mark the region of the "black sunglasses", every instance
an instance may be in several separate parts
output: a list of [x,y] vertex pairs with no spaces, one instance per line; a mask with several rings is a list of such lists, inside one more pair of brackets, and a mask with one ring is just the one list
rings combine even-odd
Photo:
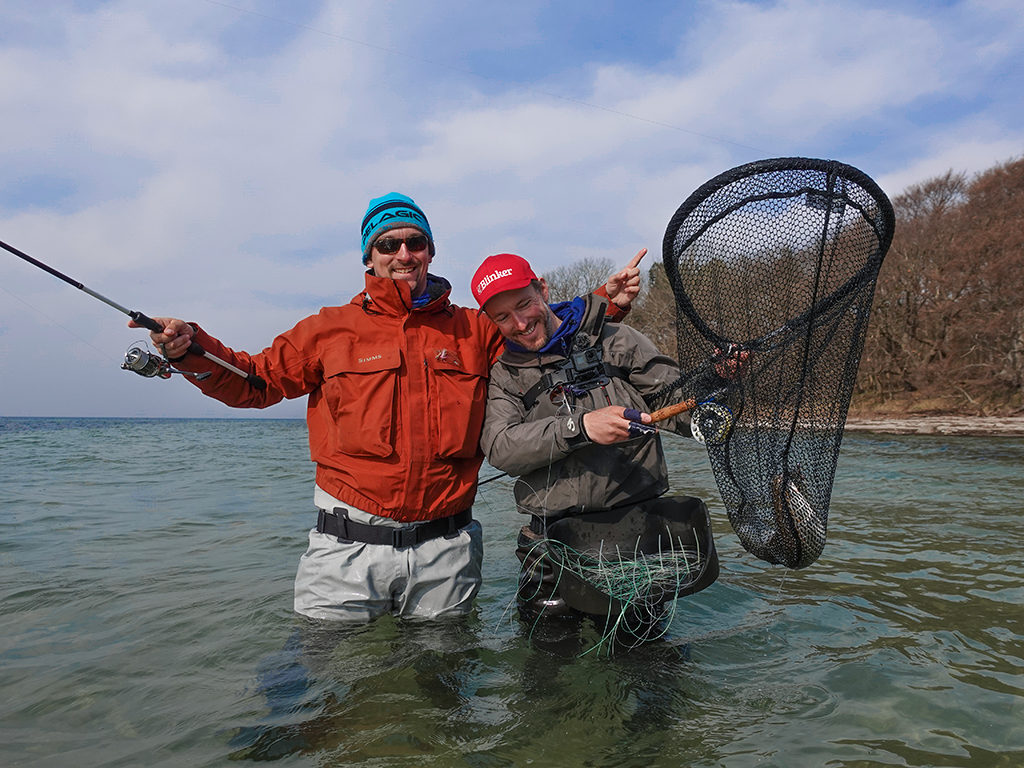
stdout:
[[404,242],[409,252],[419,252],[424,250],[428,247],[429,241],[426,235],[418,234],[403,238],[383,237],[375,241],[373,247],[380,253],[384,255],[389,255],[397,253]]

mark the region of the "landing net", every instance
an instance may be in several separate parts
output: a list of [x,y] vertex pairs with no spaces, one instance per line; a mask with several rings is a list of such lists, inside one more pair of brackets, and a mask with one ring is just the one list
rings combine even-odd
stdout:
[[[802,569],[819,558],[825,543],[831,492],[842,435],[862,349],[878,271],[893,236],[894,218],[890,200],[867,175],[840,162],[802,158],[779,158],[740,166],[711,179],[686,200],[669,222],[663,245],[664,265],[676,300],[678,360],[682,371],[698,371],[681,382],[683,398],[699,402],[692,412],[695,435],[704,440],[730,522],[744,547],[761,560]],[[714,365],[726,354],[739,352],[745,361],[739,378],[721,378]]]

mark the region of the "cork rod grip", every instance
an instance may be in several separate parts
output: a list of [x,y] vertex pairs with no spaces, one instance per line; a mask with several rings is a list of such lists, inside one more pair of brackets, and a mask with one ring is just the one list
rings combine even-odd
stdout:
[[679,414],[693,409],[697,404],[696,399],[690,399],[668,406],[659,409],[651,413],[652,423],[656,423]]

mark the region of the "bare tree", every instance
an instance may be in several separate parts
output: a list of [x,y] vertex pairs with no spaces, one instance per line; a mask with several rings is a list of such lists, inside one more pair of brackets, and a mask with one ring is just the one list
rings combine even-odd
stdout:
[[604,285],[610,275],[617,271],[610,258],[588,258],[566,265],[560,266],[542,275],[547,283],[551,302],[565,301],[591,292],[598,286]]
[[897,216],[896,238],[881,272],[859,382],[860,392],[877,401],[912,399],[917,405],[979,413],[1007,412],[1024,407],[1024,235],[1024,159],[996,166],[968,181],[963,174],[948,173],[912,187],[894,200]]
[[676,307],[673,293],[662,262],[653,262],[642,280],[640,294],[634,303],[634,307],[624,321],[650,338],[661,352],[675,359],[678,353],[676,334]]
[[930,378],[928,370],[940,356],[949,317],[943,320],[938,304],[954,305],[962,285],[950,292],[953,274],[947,271],[951,260],[950,244],[954,215],[963,203],[967,185],[963,174],[949,173],[911,187],[893,201],[897,216],[896,235],[880,274],[861,372],[862,388],[865,382],[878,395],[918,391]]

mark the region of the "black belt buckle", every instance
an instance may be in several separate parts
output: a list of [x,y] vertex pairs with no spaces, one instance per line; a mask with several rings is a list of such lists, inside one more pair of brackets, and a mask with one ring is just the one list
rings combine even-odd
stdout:
[[448,532],[442,535],[447,539],[453,539],[460,535],[462,528],[473,522],[473,516],[472,507],[447,518],[447,524]]
[[341,510],[341,513],[335,512],[335,517],[337,521],[337,528],[336,535],[340,543],[353,543],[354,539],[349,536],[348,525],[350,521],[347,514],[347,510]]
[[411,526],[392,529],[392,546],[397,549],[414,546],[419,542],[417,533],[419,532],[415,526]]
[[322,509],[318,509],[317,532],[324,534],[335,536],[340,543],[352,543],[353,539],[349,538],[347,510],[340,506],[333,511],[327,511]]

